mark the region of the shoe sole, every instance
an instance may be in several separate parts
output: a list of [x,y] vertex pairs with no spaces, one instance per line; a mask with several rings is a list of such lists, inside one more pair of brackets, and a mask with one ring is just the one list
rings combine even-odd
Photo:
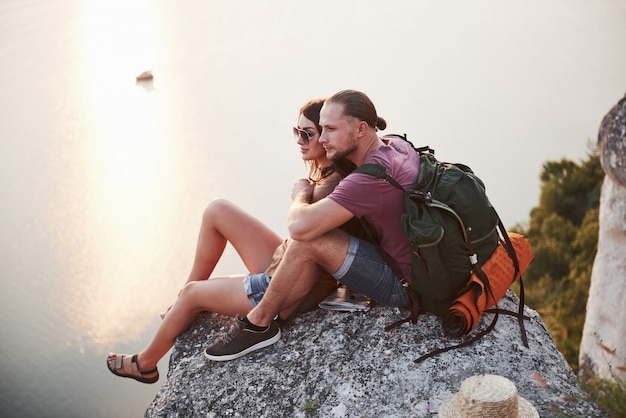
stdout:
[[205,349],[204,353],[205,357],[209,360],[216,361],[228,361],[236,359],[245,355],[249,353],[271,345],[277,342],[281,337],[281,333],[280,328],[276,335],[269,339],[260,342],[240,352],[234,354],[217,356],[208,354]]

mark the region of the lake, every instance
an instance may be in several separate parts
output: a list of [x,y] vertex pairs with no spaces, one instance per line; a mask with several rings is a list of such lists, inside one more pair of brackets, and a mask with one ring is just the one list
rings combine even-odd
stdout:
[[[441,159],[466,162],[485,182],[491,199],[506,225],[528,222],[530,209],[538,204],[541,166],[548,160],[585,159],[603,116],[626,93],[626,5],[622,0],[474,1],[356,1],[346,2],[241,1],[3,0],[0,4],[0,243],[0,410],[2,417],[141,417],[166,377],[168,357],[160,362],[161,380],[154,386],[112,376],[104,366],[108,351],[134,353],[148,342],[160,322],[159,313],[172,302],[191,268],[202,210],[214,198],[225,197],[248,209],[283,236],[292,183],[306,172],[291,134],[301,103],[350,87],[366,92],[389,123],[386,132],[407,133],[415,145],[431,145]],[[246,271],[230,248],[214,273],[220,275]],[[153,81],[137,83],[134,77],[147,69],[154,73]]]

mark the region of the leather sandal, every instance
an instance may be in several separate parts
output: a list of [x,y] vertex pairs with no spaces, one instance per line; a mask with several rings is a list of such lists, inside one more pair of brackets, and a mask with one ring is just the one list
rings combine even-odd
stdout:
[[[152,384],[158,381],[159,377],[158,371],[156,367],[148,370],[140,370],[137,361],[137,354],[132,355],[131,361],[131,367],[132,371],[128,373],[124,371],[124,359],[131,356],[126,354],[122,354],[110,353],[107,359],[107,368],[114,374],[121,377],[131,378],[142,383]],[[150,375],[156,373],[156,376],[146,377],[146,375]]]

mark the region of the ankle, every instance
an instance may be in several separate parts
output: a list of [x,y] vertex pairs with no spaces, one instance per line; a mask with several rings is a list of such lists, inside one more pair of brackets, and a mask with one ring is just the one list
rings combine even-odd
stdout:
[[142,353],[138,353],[136,363],[137,361],[137,366],[140,371],[152,369],[156,367],[157,366],[156,362],[149,361],[151,360],[147,358],[146,359],[146,355]]
[[268,328],[266,327],[268,326],[260,326],[253,323],[249,320],[247,316],[243,316],[242,320],[246,325],[246,327],[251,329],[254,331],[263,331]]
[[269,317],[257,309],[252,309],[243,319],[252,325],[264,329],[268,327],[272,323],[274,316]]

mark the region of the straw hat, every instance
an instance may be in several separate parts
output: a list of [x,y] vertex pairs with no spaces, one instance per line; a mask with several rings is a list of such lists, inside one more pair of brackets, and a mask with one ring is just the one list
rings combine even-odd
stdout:
[[463,417],[474,418],[539,418],[538,412],[531,403],[518,395],[515,384],[505,377],[494,375],[477,375],[466,379],[461,385],[459,392],[452,395],[443,401],[438,412],[440,418],[458,418]]

